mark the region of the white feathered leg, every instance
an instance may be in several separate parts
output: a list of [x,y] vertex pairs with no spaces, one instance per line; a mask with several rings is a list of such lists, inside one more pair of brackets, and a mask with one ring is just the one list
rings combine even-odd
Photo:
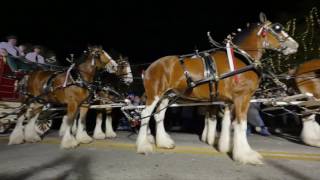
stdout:
[[165,114],[169,101],[167,98],[162,100],[158,108],[157,108],[159,112],[160,109],[160,112],[156,113],[154,116],[156,123],[156,141],[157,147],[170,149],[175,147],[175,143],[174,142],[170,136],[165,130],[164,123]]
[[315,114],[313,114],[309,116],[302,119],[303,121],[303,127],[301,133],[301,138],[304,143],[308,145],[313,146],[320,147],[320,127],[318,123],[316,122],[315,118]]
[[212,146],[214,145],[215,140],[216,128],[217,120],[216,115],[210,112],[208,114],[208,123],[207,138],[207,143]]
[[79,143],[76,139],[71,133],[71,126],[67,125],[66,128],[65,134],[64,134],[61,142],[61,146],[59,146],[63,149],[66,149],[75,148]]
[[71,128],[71,132],[73,135],[76,134],[77,130],[77,120],[76,118],[73,122],[73,124]]
[[107,111],[105,124],[106,128],[105,126],[106,132],[106,137],[109,138],[114,138],[116,137],[116,133],[114,131],[112,124],[112,117],[111,115],[112,109],[108,109]]
[[18,144],[22,144],[24,141],[24,132],[23,121],[24,121],[26,117],[23,113],[22,115],[20,115],[17,121],[14,129],[10,135],[8,145]]
[[64,117],[63,115],[62,123],[59,130],[59,136],[63,136],[65,133],[67,126],[67,122],[68,118],[66,114]]
[[201,141],[206,143],[207,141],[208,127],[208,123],[209,119],[208,121],[209,116],[209,112],[206,112],[204,122],[204,127],[201,138]]
[[234,129],[233,146],[233,158],[234,160],[244,164],[263,164],[262,161],[262,156],[257,152],[253,150],[252,149],[249,144],[247,140],[246,133],[247,125],[247,121],[245,120],[241,120],[240,123],[236,121],[233,125]]
[[36,131],[35,127],[36,123],[36,121],[38,118],[41,112],[37,112],[35,116],[31,118],[27,125],[26,125],[24,130],[25,140],[26,142],[30,142],[32,143],[41,141],[41,138]]
[[221,131],[218,146],[219,151],[225,153],[230,151],[230,145],[231,145],[230,141],[231,123],[231,116],[230,109],[228,105],[226,105],[224,111],[224,115],[223,117]]
[[142,119],[141,121],[141,125],[136,142],[137,149],[137,153],[141,153],[145,154],[149,153],[153,151],[153,147],[149,140],[148,139],[148,129],[150,117],[149,117],[152,113],[160,98],[156,97],[152,104],[146,106],[144,110],[142,111],[141,115]]
[[86,117],[88,109],[88,108],[84,107],[86,108],[81,107],[83,108],[80,108],[80,115],[79,117],[77,130],[76,137],[77,141],[81,143],[85,143],[84,144],[92,142],[94,140],[87,134],[86,129]]
[[96,124],[94,130],[94,136],[93,134],[94,139],[105,139],[106,137],[102,130],[102,114],[101,112],[97,114],[96,120]]

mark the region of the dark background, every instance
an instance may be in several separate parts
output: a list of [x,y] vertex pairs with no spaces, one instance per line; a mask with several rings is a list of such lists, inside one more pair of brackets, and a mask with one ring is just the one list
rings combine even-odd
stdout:
[[62,62],[69,53],[80,54],[88,44],[98,44],[103,45],[104,49],[111,52],[115,50],[129,57],[131,63],[151,62],[164,55],[189,53],[196,48],[206,49],[210,47],[205,33],[210,30],[215,40],[222,41],[226,35],[234,31],[239,27],[244,27],[247,22],[257,22],[260,10],[264,12],[271,21],[285,22],[291,18],[305,15],[313,6],[320,7],[317,0],[292,1],[288,2],[278,0],[242,1],[186,1],[140,1],[129,0],[107,1],[51,1],[45,0],[41,1],[9,1],[1,6],[1,17],[0,39],[4,40],[5,36],[9,34],[18,35],[20,43],[26,43],[39,44],[53,50]]

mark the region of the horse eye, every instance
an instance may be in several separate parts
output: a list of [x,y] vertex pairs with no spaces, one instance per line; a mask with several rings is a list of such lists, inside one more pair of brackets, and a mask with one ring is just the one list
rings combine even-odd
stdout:
[[280,33],[281,32],[283,28],[282,25],[277,23],[278,24],[274,24],[272,27],[272,28],[275,32]]

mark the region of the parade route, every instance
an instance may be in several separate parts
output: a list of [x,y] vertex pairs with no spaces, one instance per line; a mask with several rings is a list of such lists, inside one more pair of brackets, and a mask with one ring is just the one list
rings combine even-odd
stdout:
[[264,164],[259,166],[245,165],[232,161],[229,155],[218,152],[215,148],[201,142],[196,134],[176,133],[172,133],[172,137],[176,142],[176,148],[171,150],[161,149],[156,149],[154,153],[146,155],[137,154],[135,151],[135,141],[136,135],[131,135],[127,132],[118,132],[118,137],[114,139],[101,140],[95,141],[90,144],[81,144],[78,148],[71,150],[61,150],[59,147],[60,139],[57,137],[56,132],[52,132],[39,143],[7,146],[8,136],[0,136],[0,179],[42,179],[154,179],[158,180],[163,179],[283,179],[319,179],[318,172],[320,165],[320,149],[293,142],[287,138],[274,136],[268,137],[264,137],[256,135],[250,135],[248,139],[253,148],[259,151],[264,156]]

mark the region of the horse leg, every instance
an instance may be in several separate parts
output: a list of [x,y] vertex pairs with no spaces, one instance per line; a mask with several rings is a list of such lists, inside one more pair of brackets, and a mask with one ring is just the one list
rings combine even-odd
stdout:
[[112,118],[111,114],[112,110],[111,108],[109,109],[107,109],[106,112],[105,128],[106,132],[105,135],[106,133],[106,138],[114,138],[116,137],[116,133],[114,131],[112,124]]
[[218,146],[219,151],[222,152],[229,152],[230,150],[230,140],[231,122],[231,118],[230,107],[227,105],[226,104],[224,111],[224,115],[223,117],[221,131]]
[[204,127],[201,138],[201,141],[206,143],[207,141],[208,128],[209,114],[210,113],[206,112],[204,120]]
[[175,147],[175,143],[174,142],[170,136],[165,130],[164,123],[165,113],[167,108],[168,102],[169,104],[169,99],[165,98],[160,103],[157,109],[157,113],[154,116],[154,118],[156,122],[156,141],[157,147],[171,149]]
[[250,101],[250,96],[239,96],[241,97],[237,97],[234,101],[235,109],[235,114],[236,120],[233,124],[234,131],[233,142],[233,158],[235,161],[239,161],[240,163],[247,164],[247,163],[252,164],[262,164],[262,156],[251,148],[247,140],[246,132],[247,128],[247,113]]
[[147,154],[148,153],[153,151],[153,147],[151,143],[148,138],[148,130],[150,117],[149,117],[152,113],[159,100],[159,99],[157,96],[150,105],[146,105],[145,109],[141,112],[141,116],[142,120],[141,121],[141,125],[136,142],[137,149],[137,153]]
[[71,130],[71,131],[73,135],[76,134],[77,130],[77,121],[78,123],[77,118],[75,118],[72,125]]
[[24,134],[23,129],[24,129],[23,125],[23,121],[26,119],[26,115],[23,113],[21,113],[18,117],[16,124],[14,129],[10,135],[8,145],[18,144],[22,144],[24,141]]
[[148,141],[152,144],[155,144],[155,140],[153,135],[152,135],[150,127],[148,127],[147,134]]
[[316,122],[315,117],[316,117],[315,114],[312,114],[302,119],[303,123],[303,127],[300,135],[303,142],[308,145],[313,146],[320,147],[320,127],[318,123]]
[[68,117],[66,114],[64,117],[63,115],[62,123],[59,130],[59,136],[63,136],[65,133],[67,125]]
[[39,116],[42,111],[42,105],[38,104],[32,109],[34,110],[36,114],[33,116],[25,127],[24,131],[25,139],[26,142],[30,142],[32,143],[36,142],[41,141],[41,138],[36,131],[35,127],[36,123],[36,119],[37,120]]
[[208,112],[206,114],[207,121],[208,125],[207,130],[207,143],[212,146],[214,145],[215,138],[216,132],[217,117],[216,116],[216,109],[212,108],[210,108]]
[[96,124],[94,130],[94,136],[93,134],[94,139],[105,139],[106,136],[105,135],[102,130],[102,114],[100,111],[97,115],[96,120]]
[[80,109],[80,113],[79,117],[77,130],[76,137],[76,138],[78,142],[86,144],[91,142],[94,140],[87,134],[86,129],[86,116],[89,109],[86,107],[81,107]]
[[61,146],[59,146],[63,149],[67,149],[76,147],[79,144],[75,137],[73,136],[71,132],[71,128],[76,117],[77,110],[78,106],[78,103],[74,102],[69,102],[67,108],[67,113],[68,119],[67,121],[65,134],[64,134],[61,142]]

